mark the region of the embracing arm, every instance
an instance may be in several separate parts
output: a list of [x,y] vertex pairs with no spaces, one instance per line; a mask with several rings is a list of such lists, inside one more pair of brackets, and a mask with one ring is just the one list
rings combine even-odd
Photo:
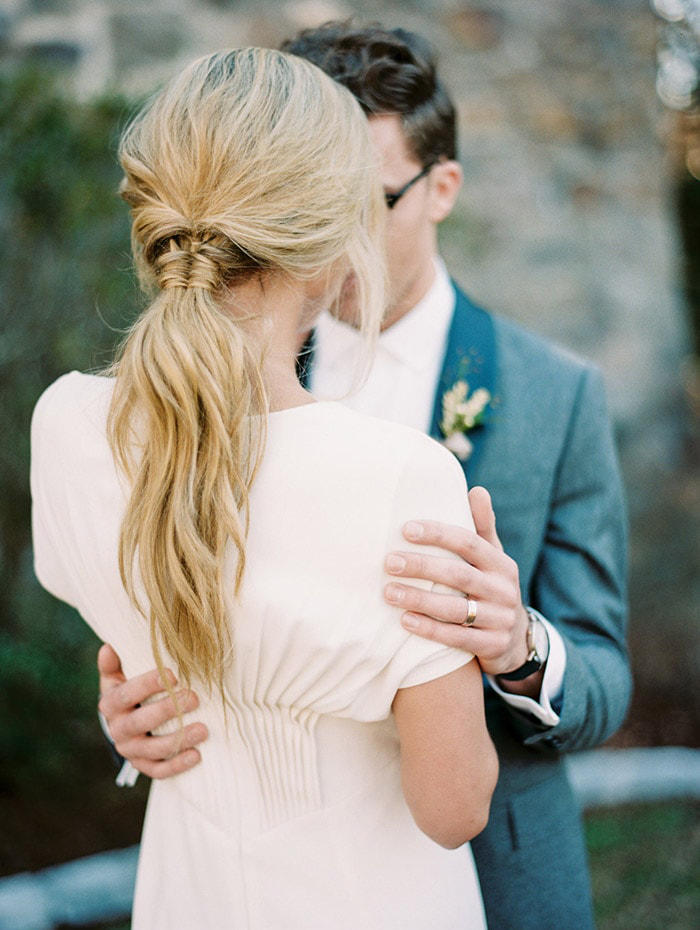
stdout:
[[470,840],[484,829],[488,820],[490,801],[497,781],[498,764],[495,750],[486,730],[481,676],[478,663],[472,661],[449,674],[420,685],[399,689],[392,706],[400,739],[402,785],[405,798],[419,828],[439,844],[447,848],[455,848]]
[[529,590],[531,602],[558,629],[566,648],[566,665],[563,682],[558,725],[545,730],[527,716],[514,712],[513,721],[523,741],[534,748],[570,751],[594,747],[612,735],[623,722],[631,694],[631,676],[626,644],[626,516],[618,465],[600,376],[593,370],[584,371],[567,438],[560,461],[542,553]]
[[[207,738],[209,732],[203,723],[195,722],[165,735],[152,735],[152,731],[177,719],[178,710],[183,713],[195,710],[198,705],[198,697],[193,691],[177,690],[173,697],[164,694],[159,672],[155,669],[127,680],[122,670],[119,657],[110,645],[104,643],[98,654],[98,662],[100,695],[99,708],[116,751],[143,774],[155,778],[164,778],[184,772],[201,761],[201,755],[195,747]],[[170,687],[177,687],[175,676],[168,670]]]

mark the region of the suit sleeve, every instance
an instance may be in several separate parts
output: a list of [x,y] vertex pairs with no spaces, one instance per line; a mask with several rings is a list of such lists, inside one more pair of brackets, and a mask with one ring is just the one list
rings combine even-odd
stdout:
[[523,742],[534,749],[561,752],[592,748],[611,736],[623,722],[631,694],[631,677],[626,642],[627,598],[626,586],[627,527],[623,493],[602,380],[597,370],[583,370],[555,478],[544,542],[529,594],[529,602],[559,630],[566,649],[566,664],[557,726],[547,728],[531,717],[509,707],[515,728]]

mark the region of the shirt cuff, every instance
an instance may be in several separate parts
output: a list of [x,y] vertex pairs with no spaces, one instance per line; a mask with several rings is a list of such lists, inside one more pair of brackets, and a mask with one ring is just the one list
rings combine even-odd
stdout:
[[545,667],[539,702],[529,697],[510,693],[499,687],[493,676],[486,676],[490,685],[506,703],[518,710],[536,718],[539,722],[548,727],[556,726],[561,721],[558,712],[561,704],[563,680],[566,668],[566,649],[563,639],[555,627],[538,612],[530,608],[543,623],[549,638],[549,654]]
[[99,708],[97,712],[99,722],[102,730],[110,745],[110,747],[117,763],[121,762],[121,766],[114,783],[119,787],[133,787],[136,783],[140,773],[130,762],[119,755],[114,747],[114,743],[107,722]]
[[132,787],[135,785],[140,773],[128,760],[125,760],[115,780],[116,785],[119,787]]

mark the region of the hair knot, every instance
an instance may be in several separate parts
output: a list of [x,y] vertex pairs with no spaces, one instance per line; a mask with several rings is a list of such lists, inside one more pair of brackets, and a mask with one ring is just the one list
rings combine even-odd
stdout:
[[208,291],[216,291],[222,284],[225,277],[224,263],[227,256],[226,250],[212,240],[201,240],[178,237],[169,239],[167,246],[156,259],[154,265],[158,284],[162,290],[177,287],[187,289],[196,288]]

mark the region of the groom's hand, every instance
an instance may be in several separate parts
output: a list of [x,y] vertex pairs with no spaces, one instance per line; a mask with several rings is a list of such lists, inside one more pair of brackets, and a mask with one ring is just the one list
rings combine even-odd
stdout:
[[[426,591],[397,581],[386,585],[385,596],[388,602],[405,610],[401,622],[405,628],[419,635],[475,654],[484,672],[493,675],[505,674],[524,664],[528,655],[527,638],[528,617],[521,601],[517,564],[504,552],[496,531],[495,517],[488,492],[483,487],[475,487],[468,494],[477,533],[466,529],[432,521],[410,522],[404,528],[404,536],[412,542],[439,547],[460,556],[460,560],[405,551],[390,553],[386,561],[387,572],[396,577],[425,579],[461,592],[462,596]],[[538,698],[543,675],[541,671],[521,682],[501,683],[504,688]],[[476,618],[471,626],[463,625],[467,615],[466,596],[476,604]]]
[[[104,644],[99,651],[97,663],[100,676],[100,699],[98,707],[106,722],[116,750],[143,774],[153,778],[165,778],[190,769],[200,761],[201,755],[195,746],[207,739],[208,731],[203,723],[193,723],[168,735],[156,736],[150,734],[162,725],[177,718],[177,709],[172,698],[168,695],[144,705],[148,699],[163,693],[164,689],[157,668],[128,680],[124,675],[119,657],[111,646]],[[186,713],[197,708],[199,702],[195,692],[180,690],[174,694],[181,712]],[[173,674],[168,671],[170,684],[175,687],[177,683]]]

